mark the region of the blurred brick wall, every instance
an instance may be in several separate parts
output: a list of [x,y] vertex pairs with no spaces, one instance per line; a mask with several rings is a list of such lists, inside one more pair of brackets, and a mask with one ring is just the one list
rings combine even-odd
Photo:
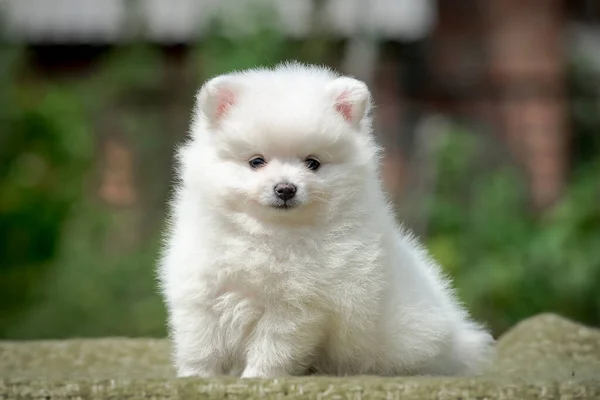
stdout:
[[562,192],[566,176],[569,132],[567,124],[565,97],[565,70],[566,58],[563,41],[566,17],[561,0],[438,0],[439,21],[433,36],[428,67],[432,76],[427,98],[439,109],[465,116],[486,123],[502,136],[524,169],[530,182],[531,200],[534,207],[543,209],[553,204]]
[[565,17],[562,0],[497,0],[487,2],[486,18],[489,27],[488,40],[490,51],[490,79],[499,96],[498,110],[500,123],[510,144],[523,162],[529,176],[533,203],[542,208],[549,206],[559,197],[564,185],[568,148],[568,134],[565,98],[565,76],[566,58],[564,44]]

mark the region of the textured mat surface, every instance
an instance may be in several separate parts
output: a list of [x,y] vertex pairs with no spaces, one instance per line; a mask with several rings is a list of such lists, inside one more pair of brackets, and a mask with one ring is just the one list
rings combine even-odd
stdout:
[[589,328],[551,314],[543,314],[523,321],[498,340],[498,358],[492,370],[484,376],[475,378],[400,377],[396,378],[356,377],[350,378],[304,377],[269,380],[243,380],[232,378],[198,379],[175,379],[169,358],[169,345],[165,340],[116,338],[54,341],[0,342],[0,399],[163,399],[236,399],[255,398],[278,399],[288,398],[301,399],[464,399],[600,399],[600,330]]

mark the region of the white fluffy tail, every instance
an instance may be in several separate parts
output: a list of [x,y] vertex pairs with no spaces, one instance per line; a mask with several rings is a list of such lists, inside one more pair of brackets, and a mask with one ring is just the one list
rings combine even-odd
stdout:
[[454,342],[447,359],[449,372],[454,375],[478,375],[486,371],[491,365],[496,355],[495,342],[494,338],[485,330],[474,323],[470,322],[467,327],[458,330],[455,335]]

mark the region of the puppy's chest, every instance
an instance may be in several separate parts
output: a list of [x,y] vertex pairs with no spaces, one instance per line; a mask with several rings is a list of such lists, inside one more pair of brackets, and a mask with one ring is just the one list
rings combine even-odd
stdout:
[[310,244],[305,243],[300,240],[295,242],[286,240],[264,241],[251,241],[229,238],[214,249],[214,262],[210,282],[214,298],[242,299],[262,304],[266,303],[290,300],[296,301],[316,295],[319,271],[323,271],[323,263],[320,257],[320,249]]

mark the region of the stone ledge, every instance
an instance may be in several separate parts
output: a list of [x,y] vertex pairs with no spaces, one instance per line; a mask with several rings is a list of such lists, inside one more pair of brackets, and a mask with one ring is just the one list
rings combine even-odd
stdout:
[[586,327],[552,314],[542,314],[523,321],[498,340],[498,357],[492,369],[485,376],[474,378],[404,377],[392,378],[366,377],[339,378],[325,377],[299,377],[271,380],[241,380],[234,378],[196,379],[175,379],[169,358],[169,343],[163,339],[132,339],[128,338],[76,339],[57,341],[0,342],[0,399],[99,399],[103,398],[124,399],[154,399],[193,398],[213,399],[232,398],[303,399],[433,399],[600,399],[600,330]]
[[289,398],[298,399],[354,399],[358,400],[387,399],[419,400],[424,399],[485,399],[496,400],[533,399],[600,399],[600,382],[575,380],[527,382],[514,378],[497,379],[485,378],[472,379],[450,378],[378,378],[370,377],[342,378],[314,377],[261,381],[243,381],[231,378],[203,379],[146,379],[78,380],[51,381],[41,380],[0,380],[0,399],[46,399],[50,400],[75,399],[193,399],[244,399],[248,398],[277,399]]

